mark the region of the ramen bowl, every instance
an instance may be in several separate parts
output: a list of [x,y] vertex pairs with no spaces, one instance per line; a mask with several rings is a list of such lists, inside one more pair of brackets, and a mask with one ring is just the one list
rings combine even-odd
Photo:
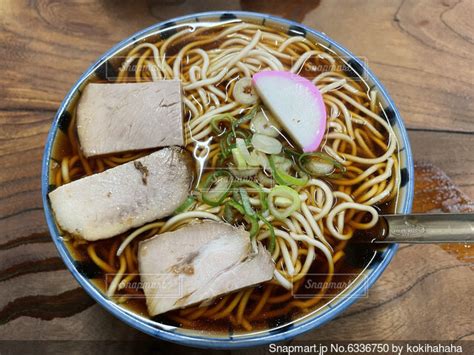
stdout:
[[413,200],[414,176],[412,156],[406,130],[397,108],[382,85],[370,70],[365,63],[326,35],[301,24],[284,19],[264,14],[245,12],[210,12],[190,15],[159,23],[135,34],[115,46],[98,59],[80,78],[65,97],[55,116],[45,147],[42,169],[42,196],[46,219],[53,240],[64,262],[72,274],[91,297],[109,312],[125,323],[151,336],[179,344],[195,347],[229,349],[263,345],[290,339],[321,326],[338,315],[357,300],[367,296],[368,290],[382,273],[396,252],[397,246],[391,245],[376,252],[368,265],[361,270],[342,291],[319,306],[301,317],[270,325],[265,329],[243,332],[196,330],[170,326],[158,323],[139,313],[122,306],[109,299],[97,285],[91,281],[92,276],[84,266],[77,262],[56,224],[47,194],[54,188],[54,177],[51,172],[55,163],[55,156],[60,153],[71,118],[70,110],[76,103],[87,82],[99,79],[107,81],[114,78],[120,61],[132,47],[144,42],[171,36],[183,26],[211,26],[216,23],[238,21],[264,25],[286,33],[290,36],[302,36],[314,42],[318,42],[344,59],[345,70],[351,76],[363,80],[371,90],[376,89],[379,96],[379,101],[392,130],[398,140],[399,178],[400,185],[397,200],[394,207],[395,213],[410,213]]

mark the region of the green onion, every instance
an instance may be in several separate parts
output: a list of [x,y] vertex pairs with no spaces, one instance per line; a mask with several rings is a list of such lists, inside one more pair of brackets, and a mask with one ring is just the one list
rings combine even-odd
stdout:
[[[221,135],[219,141],[220,152],[219,153],[221,158],[221,162],[229,157],[232,153],[232,149],[236,147],[235,140],[236,142],[236,137],[244,139],[247,142],[250,138],[250,133],[246,131],[238,129],[234,131],[230,131]],[[234,137],[234,132],[236,135]]]
[[259,171],[257,175],[257,180],[264,186],[274,186],[275,184],[275,182],[273,178],[266,175],[267,174],[262,171]]
[[217,170],[211,174],[207,177],[203,184],[202,191],[202,201],[211,206],[220,206],[227,195],[233,182],[233,177],[231,173],[225,170]]
[[259,107],[257,104],[248,114],[239,119],[238,119],[232,123],[232,128],[234,131],[235,127],[237,127],[246,122],[250,121],[256,114],[259,108]]
[[220,154],[222,159],[227,159],[231,154],[232,149],[236,147],[236,145],[234,144],[227,144],[227,140],[223,138],[219,140],[220,151],[219,155]]
[[229,167],[229,171],[232,172],[233,175],[238,178],[247,178],[253,176],[258,173],[259,169],[258,167],[253,167],[241,168],[231,167],[233,166]]
[[221,123],[226,123],[231,127],[233,127],[233,124],[236,120],[232,115],[228,114],[222,114],[216,116],[211,120],[210,124],[214,132],[218,134],[219,135],[223,134],[226,130],[219,127]]
[[272,156],[269,156],[269,160],[270,166],[272,173],[272,175],[279,185],[289,185],[304,186],[307,184],[308,180],[305,176],[305,178],[297,178],[288,174],[282,170],[277,168],[276,169],[275,163]]
[[270,253],[274,253],[273,252],[275,248],[276,240],[275,232],[273,227],[270,222],[260,214],[257,214],[257,217],[266,225],[270,232],[270,241],[268,245],[268,249]]
[[[225,205],[224,211],[227,221],[233,221],[233,213],[232,209],[236,209],[239,213],[243,215],[244,219],[250,224],[250,238],[255,237],[258,233],[260,228],[257,220],[256,215],[250,215],[246,214],[243,206],[237,202],[233,200],[228,200]],[[228,220],[227,217],[232,217]]]
[[293,161],[292,160],[281,156],[275,155],[273,155],[273,159],[276,168],[284,172],[288,172],[292,166],[293,165]]
[[249,230],[250,235],[250,239],[254,238],[258,233],[260,229],[256,216],[245,215],[245,217],[244,217],[251,225],[250,232]]
[[221,155],[224,159],[228,157],[230,153],[230,150],[226,143],[227,142],[223,139],[222,138],[219,142],[220,152]]
[[298,158],[301,154],[296,151],[293,149],[287,147],[283,147],[283,152],[290,157],[294,157]]
[[226,202],[226,206],[227,205],[237,210],[240,214],[245,215],[245,211],[242,205],[237,202],[233,200],[230,200]]
[[[275,186],[270,192],[268,196],[270,213],[276,218],[280,220],[285,219],[295,211],[299,209],[301,205],[301,201],[297,192],[291,188],[287,186]],[[277,208],[275,205],[275,199],[278,197],[283,197],[289,199],[291,204],[282,210]]]
[[261,166],[264,170],[269,170],[269,162],[266,154],[262,152],[256,151],[258,150],[253,150],[251,153],[251,155],[252,159],[256,161],[260,167]]
[[236,138],[240,138],[244,139],[246,143],[250,141],[251,135],[249,131],[242,129],[234,129],[233,131],[228,133],[225,139],[228,146],[229,146],[236,143]]
[[258,151],[268,154],[279,154],[282,149],[282,145],[280,141],[276,138],[267,136],[263,134],[255,133],[252,137],[251,142],[253,147]]
[[250,127],[253,132],[259,133],[267,136],[274,137],[278,137],[280,129],[279,125],[277,123],[273,118],[271,114],[262,110],[260,110],[251,121]]
[[231,150],[233,158],[235,164],[238,169],[243,169],[247,168],[247,164],[245,159],[242,154],[240,150],[236,147]]
[[224,210],[224,215],[227,222],[234,221],[234,217],[232,209],[234,209],[238,211],[250,225],[249,233],[251,238],[255,237],[258,233],[260,228],[258,222],[255,212],[253,210],[253,215],[247,214],[244,206],[234,200],[230,200],[226,202]]
[[312,153],[305,153],[300,155],[298,159],[298,164],[303,171],[308,174],[316,177],[323,176],[327,176],[333,178],[340,176],[346,172],[346,169],[343,165],[327,154],[322,152],[314,152]]
[[246,186],[258,192],[261,203],[261,207],[262,211],[266,211],[268,208],[268,202],[265,194],[261,187],[256,183],[252,181],[248,180],[237,180],[233,183],[233,187],[237,187]]
[[[224,159],[228,158],[231,154],[232,153],[232,149],[236,148],[236,137],[234,136],[234,132],[229,132],[220,137],[219,141],[220,153],[219,153],[223,159]],[[245,140],[245,141],[249,140],[247,134],[248,133],[241,130],[236,130],[237,138],[241,138]]]
[[257,159],[253,159],[247,147],[247,145],[244,139],[240,138],[236,138],[236,148],[238,148],[241,154],[245,160],[248,165],[253,166],[259,166]]
[[194,202],[195,202],[196,198],[197,197],[190,195],[192,196],[188,196],[188,197],[174,212],[174,214],[178,214],[187,211]]
[[244,214],[249,215],[255,215],[255,212],[252,207],[250,201],[247,191],[242,187],[239,187],[243,185],[241,185],[233,184],[232,188],[232,192],[233,200],[240,204],[244,210]]
[[226,203],[224,207],[224,220],[228,222],[228,223],[232,223],[234,220],[234,214],[231,206],[229,205],[231,204]]
[[253,216],[255,215],[255,211],[253,209],[251,205],[247,191],[243,188],[241,188],[243,187],[239,188],[239,192],[244,210],[247,216],[248,215]]
[[331,178],[338,178],[343,176],[346,171],[346,167],[333,158],[327,154],[322,152],[318,152],[306,153],[301,154],[294,150],[290,148],[285,147],[283,150],[286,155],[292,157],[298,162],[297,166],[306,174],[317,177],[324,176]]

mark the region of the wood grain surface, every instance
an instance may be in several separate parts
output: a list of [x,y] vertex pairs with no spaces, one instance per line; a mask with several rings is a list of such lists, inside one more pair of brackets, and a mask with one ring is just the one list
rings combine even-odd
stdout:
[[[49,236],[44,220],[40,195],[41,160],[45,139],[55,112],[64,96],[82,72],[101,54],[118,41],[147,26],[170,17],[198,11],[239,9],[266,12],[297,20],[326,33],[366,61],[393,97],[407,125],[417,165],[416,210],[473,210],[474,186],[474,103],[473,80],[474,2],[470,0],[391,0],[251,1],[185,0],[135,1],[89,0],[64,2],[52,0],[2,0],[0,4],[0,65],[1,69],[0,110],[0,340],[150,340],[146,336],[120,322],[99,307],[81,288],[65,268]],[[473,280],[473,252],[469,249],[432,246],[404,246],[365,299],[358,302],[332,322],[299,338],[307,340],[443,340],[474,339]],[[190,350],[158,341],[157,348],[165,353]],[[258,353],[263,350],[255,349],[247,352]]]

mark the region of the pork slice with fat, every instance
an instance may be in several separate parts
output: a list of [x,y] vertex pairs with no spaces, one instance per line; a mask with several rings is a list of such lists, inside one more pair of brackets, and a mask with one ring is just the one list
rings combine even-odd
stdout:
[[92,83],[86,86],[79,101],[77,109],[77,130],[81,149],[86,157],[128,151],[176,145],[177,146],[184,146],[181,92],[180,80],[161,80],[156,82],[138,83],[106,84]]
[[61,229],[73,235],[91,241],[113,237],[130,229],[170,215],[185,201],[189,193],[193,176],[192,160],[188,152],[176,147],[162,149],[149,155],[96,174],[88,176],[59,187],[48,194],[56,220]]
[[273,277],[274,265],[269,253],[259,242],[256,249],[253,248],[247,231],[222,222],[206,221],[200,223],[191,223],[175,231],[161,234],[140,243],[138,256],[140,275],[147,302],[148,309],[151,316],[163,313],[175,309],[193,305],[242,288],[258,284],[269,280]]

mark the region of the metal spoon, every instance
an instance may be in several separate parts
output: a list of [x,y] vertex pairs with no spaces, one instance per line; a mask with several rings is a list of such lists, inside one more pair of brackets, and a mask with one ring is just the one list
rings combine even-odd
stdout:
[[359,233],[353,238],[353,242],[388,243],[470,243],[474,242],[474,214],[470,213],[455,214],[453,213],[445,214],[422,214],[400,215],[381,215],[378,223],[373,228]]

